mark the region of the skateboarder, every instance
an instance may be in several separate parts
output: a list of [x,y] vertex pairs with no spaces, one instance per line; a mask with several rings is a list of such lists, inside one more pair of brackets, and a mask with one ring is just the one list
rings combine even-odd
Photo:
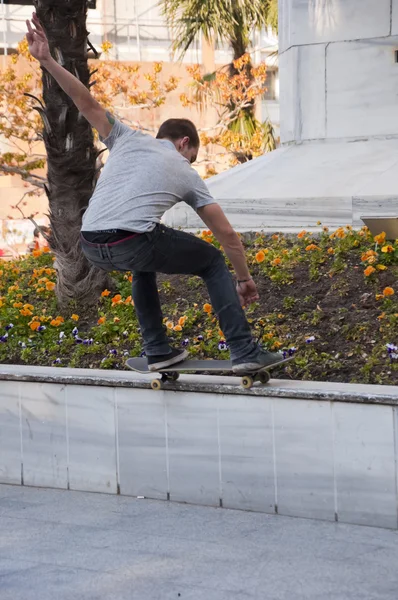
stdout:
[[[220,207],[211,196],[205,184],[191,165],[196,160],[199,148],[199,135],[193,123],[185,119],[169,119],[160,128],[156,139],[124,125],[103,108],[91,95],[85,86],[51,57],[46,36],[37,16],[33,14],[32,23],[27,20],[29,51],[70,97],[81,113],[97,131],[110,153],[83,219],[81,239],[83,251],[88,260],[101,269],[133,272],[133,298],[143,338],[149,369],[153,371],[173,365],[185,359],[189,353],[184,349],[171,347],[163,323],[163,318],[157,288],[156,273],[198,275],[205,281],[213,307],[229,346],[234,373],[246,372],[283,361],[283,355],[262,350],[254,340],[242,307],[258,299],[257,287],[250,275],[242,244]],[[185,201],[195,210],[223,247],[235,270],[236,287],[221,252],[210,244],[190,234],[163,226],[160,221],[165,212],[180,201]]]

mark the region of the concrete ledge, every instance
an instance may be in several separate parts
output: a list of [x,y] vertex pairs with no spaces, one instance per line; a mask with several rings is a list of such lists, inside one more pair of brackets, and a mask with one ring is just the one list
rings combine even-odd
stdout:
[[244,392],[235,378],[186,376],[159,393],[148,389],[151,377],[125,372],[50,368],[1,365],[0,374],[0,483],[6,483],[121,494],[262,512],[378,526],[396,529],[398,525],[398,470],[398,389],[394,387],[368,386],[275,380],[268,386]]
[[[197,393],[231,394],[250,396],[276,397],[297,399],[328,400],[339,402],[349,402],[379,404],[398,405],[398,386],[390,386],[290,380],[274,379],[266,386],[255,386],[250,390],[244,390],[240,385],[239,377],[223,376],[209,376],[181,375],[180,381],[174,383],[168,382],[165,386],[167,390],[174,391]],[[150,389],[150,381],[157,376],[143,375],[134,372],[93,369],[42,367],[11,365],[0,365],[0,380],[66,384],[71,385],[103,386]]]

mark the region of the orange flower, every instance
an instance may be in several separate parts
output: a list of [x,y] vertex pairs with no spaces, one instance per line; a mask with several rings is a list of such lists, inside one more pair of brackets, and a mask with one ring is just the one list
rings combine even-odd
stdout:
[[115,322],[113,323],[117,323],[116,324],[120,322],[120,318],[116,317],[114,317],[113,321]]
[[59,327],[61,325],[61,321],[60,321],[57,319],[53,319],[52,321],[51,319],[50,325],[54,327]]
[[42,252],[45,253],[49,253],[51,251],[49,247],[50,246],[46,246],[42,248]]
[[384,298],[384,295],[382,294],[376,294],[375,298],[377,299],[375,300],[380,300]]
[[169,330],[173,329],[174,326],[172,321],[168,321],[166,322],[166,326]]
[[40,325],[40,321],[34,321],[30,323],[29,326],[32,331],[36,331]]
[[56,318],[60,323],[64,323],[64,318],[61,316],[57,316]]
[[272,237],[273,240],[277,240],[279,239],[279,235],[278,234],[274,234]]
[[305,249],[307,251],[320,250],[320,249],[317,245],[313,244],[308,245]]
[[386,245],[381,248],[381,251],[384,253],[393,253],[394,251],[394,247],[391,245]]
[[327,253],[331,255],[335,254],[335,250],[331,247],[329,247],[327,251]]
[[379,320],[381,320],[385,318],[386,314],[385,312],[381,313],[377,318]]
[[47,280],[45,288],[49,291],[53,291],[55,287],[55,283],[48,281]]
[[375,257],[377,256],[377,252],[376,252],[372,250],[369,250],[367,251],[361,255],[361,261],[364,262],[369,260],[370,258]]
[[36,258],[40,256],[41,256],[42,252],[41,250],[33,250],[32,255],[34,255],[32,256]]
[[178,325],[182,327],[184,326],[187,319],[187,317],[185,316],[183,316],[179,318]]
[[297,236],[298,239],[301,239],[308,233],[304,230],[302,230]]
[[71,319],[77,322],[79,320],[79,316],[76,314],[72,314],[71,317]]
[[20,314],[24,316],[32,316],[32,314],[33,314],[31,310],[23,308],[23,309],[20,310]]
[[24,309],[31,310],[33,310],[34,306],[28,303],[24,305]]
[[98,325],[101,325],[105,323],[106,319],[106,317],[104,316],[102,317],[100,317],[97,322]]
[[207,303],[203,305],[203,308],[204,312],[208,313],[209,315],[212,311],[212,306],[209,304]]
[[373,274],[377,270],[374,267],[370,266],[369,266],[364,270],[364,274],[367,278],[368,277]]
[[20,308],[24,305],[20,302],[17,302],[13,304],[13,307],[16,308]]
[[276,266],[280,265],[282,261],[281,258],[275,258],[271,263],[271,265]]
[[106,289],[101,293],[101,297],[106,297],[110,295],[112,293],[108,290]]
[[394,289],[391,287],[387,287],[383,290],[383,294],[385,297],[394,295]]
[[374,241],[378,244],[380,245],[384,243],[386,238],[386,234],[387,233],[383,232],[375,236],[374,237]]
[[116,294],[112,299],[112,304],[114,305],[118,304],[122,302],[122,298],[120,294]]
[[258,264],[264,261],[265,259],[265,253],[263,251],[259,251],[256,255],[255,258]]
[[182,328],[179,324],[173,327],[174,331],[182,331]]
[[346,235],[343,228],[338,228],[335,233],[337,237],[341,239],[345,238]]
[[132,296],[131,295],[127,297],[124,303],[126,304],[124,305],[133,304],[132,300]]

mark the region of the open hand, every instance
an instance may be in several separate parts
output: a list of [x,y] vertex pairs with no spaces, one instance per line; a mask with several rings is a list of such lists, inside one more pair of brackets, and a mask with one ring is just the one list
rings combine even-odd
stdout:
[[259,295],[257,291],[256,285],[252,279],[244,283],[237,283],[237,292],[242,306],[248,305],[258,300],[259,299]]
[[31,55],[42,63],[49,59],[51,56],[48,41],[45,33],[35,12],[32,16],[32,22],[34,26],[34,30],[29,20],[26,21],[28,32],[26,37],[28,42]]

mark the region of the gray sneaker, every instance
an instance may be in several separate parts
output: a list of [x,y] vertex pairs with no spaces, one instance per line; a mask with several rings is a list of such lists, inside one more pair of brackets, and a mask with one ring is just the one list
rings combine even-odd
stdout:
[[240,373],[244,374],[258,371],[265,367],[283,363],[289,361],[293,357],[286,357],[285,359],[283,352],[271,352],[259,349],[258,353],[255,354],[243,359],[233,361],[232,370],[235,373]]

